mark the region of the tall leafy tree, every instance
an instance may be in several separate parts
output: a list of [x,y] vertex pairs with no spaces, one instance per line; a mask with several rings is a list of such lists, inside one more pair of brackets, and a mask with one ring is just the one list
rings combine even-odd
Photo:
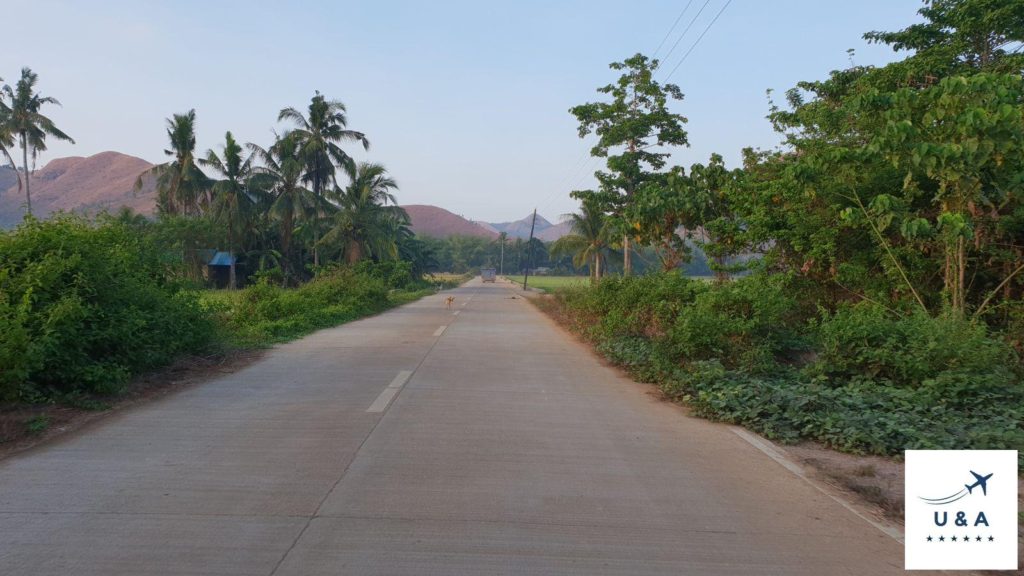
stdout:
[[335,189],[333,201],[339,206],[333,217],[332,228],[323,236],[323,243],[338,245],[346,262],[353,264],[365,258],[374,258],[378,260],[394,259],[398,257],[398,238],[402,233],[402,228],[408,226],[408,216],[396,203],[393,191],[397,189],[397,184],[387,173],[386,169],[380,164],[362,162],[354,165],[348,164],[342,166],[350,182],[344,189]]
[[1024,39],[1024,6],[1017,0],[926,0],[918,13],[924,20],[902,30],[891,32],[872,31],[863,35],[868,42],[886,44],[899,51],[913,51],[912,55],[885,68],[879,78],[904,85],[930,85],[947,76],[969,74],[981,71],[1001,73],[1019,73],[1024,67],[1024,54],[1019,48]]
[[290,107],[280,110],[278,121],[289,121],[295,126],[290,135],[298,142],[299,153],[305,164],[304,181],[310,184],[317,202],[315,218],[312,223],[314,235],[314,266],[320,266],[319,244],[320,219],[325,214],[324,192],[336,183],[335,176],[337,166],[354,169],[354,160],[339,146],[345,142],[360,142],[366,150],[370,145],[364,133],[348,129],[347,110],[341,101],[327,99],[316,90],[305,115],[299,110]]
[[623,237],[624,273],[628,275],[631,271],[630,247],[631,224],[621,217],[624,206],[630,202],[634,194],[664,166],[669,155],[665,147],[688,145],[687,134],[683,127],[686,118],[669,110],[669,100],[682,100],[683,94],[675,84],[660,84],[653,77],[659,62],[639,53],[621,62],[615,62],[610,65],[611,69],[623,72],[616,82],[599,88],[597,92],[611,96],[611,102],[592,102],[573,107],[570,111],[579,123],[578,134],[582,138],[594,133],[599,139],[590,151],[592,156],[607,158],[607,171],[598,171],[596,175],[601,185],[599,199],[620,216],[619,224]]
[[156,178],[157,200],[157,208],[160,213],[174,215],[198,215],[208,206],[210,181],[198,166],[198,160],[195,155],[196,139],[196,111],[192,109],[185,114],[174,114],[167,122],[167,132],[170,148],[164,150],[165,156],[174,157],[172,161],[155,166],[138,177],[135,183],[136,191],[142,190],[145,176],[152,176]]
[[238,242],[240,233],[246,231],[255,217],[256,204],[254,194],[249,188],[250,179],[253,174],[251,157],[243,157],[243,150],[229,130],[225,136],[225,142],[221,156],[213,150],[208,150],[206,157],[199,160],[200,164],[211,169],[220,179],[215,180],[211,186],[213,215],[216,221],[224,224],[227,229],[228,251],[231,256],[229,279],[229,285],[232,289],[236,287],[236,252],[239,248]]
[[575,268],[582,268],[585,264],[589,267],[592,284],[599,281],[602,274],[602,262],[606,261],[610,250],[610,228],[608,218],[597,199],[592,196],[585,196],[582,202],[580,212],[566,215],[571,227],[571,233],[561,237],[552,244],[550,251],[552,256],[571,254]]
[[60,105],[59,101],[52,97],[43,96],[35,90],[39,76],[26,67],[21,69],[21,75],[14,88],[6,85],[2,88],[10,102],[8,111],[1,114],[6,117],[7,130],[0,129],[0,147],[6,138],[15,137],[22,152],[22,163],[26,196],[26,206],[28,214],[32,214],[31,196],[29,172],[29,156],[34,164],[39,153],[46,150],[46,138],[51,137],[73,143],[73,139],[56,127],[53,121],[41,112],[43,106],[49,104]]

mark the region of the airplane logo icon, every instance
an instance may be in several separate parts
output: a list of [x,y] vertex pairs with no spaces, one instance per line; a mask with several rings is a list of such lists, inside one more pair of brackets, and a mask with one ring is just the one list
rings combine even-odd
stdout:
[[965,484],[968,494],[972,493],[973,488],[981,486],[983,495],[987,495],[987,481],[994,475],[991,473],[984,476],[973,471],[970,472],[976,480],[974,483],[969,485]]
[[935,505],[941,505],[950,504],[967,496],[973,493],[973,489],[979,487],[981,488],[983,496],[987,496],[987,483],[994,473],[983,475],[973,471],[969,472],[975,479],[974,484],[964,484],[962,488],[957,492],[948,496],[940,498],[932,498],[918,497],[928,504]]

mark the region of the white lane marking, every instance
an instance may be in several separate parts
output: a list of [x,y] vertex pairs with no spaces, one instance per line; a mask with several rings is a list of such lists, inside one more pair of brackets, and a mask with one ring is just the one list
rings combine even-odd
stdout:
[[401,388],[408,380],[411,376],[413,372],[408,370],[402,370],[398,374],[389,385],[388,388]]
[[379,413],[384,411],[399,390],[398,388],[391,388],[389,387],[384,389],[371,405],[366,411],[368,413]]
[[855,515],[893,539],[902,544],[904,540],[902,531],[896,528],[885,526],[862,514],[845,501],[833,495],[807,476],[801,467],[792,462],[769,443],[743,429],[737,428],[732,428],[733,432],[738,436],[801,479]]
[[458,316],[460,312],[461,311],[457,310],[453,312],[453,316]]
[[447,327],[447,325],[443,325],[438,328],[433,334],[433,336],[438,337],[442,335]]
[[404,370],[399,372],[397,376],[392,381],[380,394],[366,411],[369,413],[376,413],[383,412],[402,387],[408,380],[411,376],[413,372],[408,370]]

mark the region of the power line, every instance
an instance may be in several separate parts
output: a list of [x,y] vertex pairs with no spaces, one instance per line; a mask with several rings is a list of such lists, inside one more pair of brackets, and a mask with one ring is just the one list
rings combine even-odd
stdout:
[[691,20],[687,26],[668,52],[663,58],[663,60],[667,60],[671,55],[693,25],[710,2],[710,0],[706,0],[699,10]]
[[671,27],[664,37],[661,42],[656,49],[652,54],[652,58],[654,58],[664,45],[678,24],[682,17],[686,12],[692,4],[693,0],[689,0],[689,1],[684,8],[677,17],[673,23]]
[[694,49],[726,9],[731,4],[732,0],[727,0],[726,2],[716,15],[709,23],[701,34],[676,65],[662,81],[663,82],[667,82],[669,78],[673,75]]

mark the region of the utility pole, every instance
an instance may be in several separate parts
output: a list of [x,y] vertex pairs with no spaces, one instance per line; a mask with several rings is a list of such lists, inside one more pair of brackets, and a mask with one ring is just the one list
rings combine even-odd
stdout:
[[524,275],[523,290],[525,291],[527,288],[528,275],[533,263],[533,259],[532,255],[531,246],[533,238],[537,211],[535,207],[531,224],[531,229],[529,239],[527,244],[528,260],[528,265]]

